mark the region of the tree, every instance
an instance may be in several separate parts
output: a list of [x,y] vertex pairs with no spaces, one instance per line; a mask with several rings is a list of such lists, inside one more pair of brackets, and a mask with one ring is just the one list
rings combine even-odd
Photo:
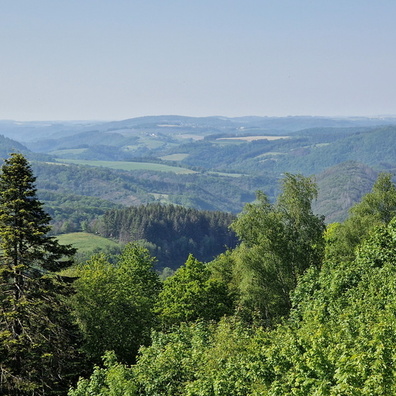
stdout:
[[52,237],[47,236],[50,218],[44,211],[41,202],[36,198],[35,178],[27,161],[21,154],[13,154],[5,162],[1,169],[0,178],[0,376],[0,388],[2,392],[10,395],[51,394],[68,387],[74,373],[73,360],[78,361],[78,354],[76,347],[78,336],[70,320],[70,313],[62,298],[71,292],[67,279],[56,275],[53,271],[57,271],[71,264],[70,258],[76,251],[70,246],[62,246]]
[[277,317],[287,314],[291,307],[290,294],[295,287],[300,276],[311,266],[321,266],[324,245],[323,234],[325,227],[323,218],[314,214],[311,208],[311,203],[317,193],[315,183],[309,178],[298,175],[286,174],[282,182],[282,192],[275,204],[271,204],[262,192],[257,192],[257,202],[246,205],[242,213],[232,226],[242,241],[241,245],[233,252],[234,266],[234,278],[240,291],[242,309],[250,313],[254,312],[266,320],[271,320]]
[[71,396],[110,396],[137,396],[137,389],[131,368],[117,362],[114,351],[107,352],[103,358],[104,363],[104,367],[102,368],[95,366],[91,377],[87,379],[80,378],[75,389],[70,389],[68,395]]
[[206,264],[199,261],[190,254],[184,266],[180,267],[174,274],[165,280],[156,305],[156,311],[163,326],[166,328],[185,322],[194,321],[199,319],[204,320],[219,320],[222,316],[233,313],[233,301],[229,293],[227,285],[223,281],[211,278],[211,273]]
[[114,350],[118,359],[126,363],[133,363],[139,347],[148,343],[150,339],[150,333],[155,321],[153,307],[161,286],[158,275],[154,272],[153,267],[154,260],[146,249],[136,244],[131,244],[126,246],[118,260],[115,264],[110,264],[103,255],[94,256],[90,261],[80,267],[77,272],[79,279],[75,282],[76,292],[72,302],[75,316],[85,339],[84,348],[91,359],[99,363],[101,358],[107,350]]
[[[352,261],[325,261],[320,270],[312,268],[304,275],[294,293],[293,300],[295,305],[289,323],[282,330],[283,336],[272,351],[278,373],[276,384],[277,394],[300,395],[391,395],[396,393],[396,383],[393,366],[396,355],[394,348],[396,341],[396,223],[394,219],[387,225],[381,225],[371,230],[363,242],[356,248],[356,258]],[[271,386],[275,388],[275,381]]]
[[392,175],[387,173],[380,173],[370,193],[366,194],[358,204],[351,208],[349,217],[343,224],[336,223],[329,229],[326,235],[326,255],[328,259],[343,261],[347,260],[352,261],[355,257],[355,249],[366,237],[375,226],[388,224],[396,214],[396,188],[392,181]]
[[369,237],[358,247],[355,262],[324,262],[321,268],[312,265],[300,278],[294,294],[294,305],[289,319],[273,329],[267,329],[260,326],[249,326],[233,317],[222,318],[219,323],[184,323],[170,332],[163,333],[153,332],[152,345],[141,349],[136,366],[124,367],[113,361],[105,364],[105,369],[96,369],[90,380],[81,380],[73,396],[103,395],[134,394],[150,396],[163,395],[184,395],[188,396],[207,395],[219,396],[262,395],[316,395],[320,396],[339,395],[372,395],[385,396],[396,394],[396,380],[394,371],[396,332],[396,219],[387,226],[382,225],[371,231]]
[[[152,337],[152,342],[150,346],[141,348],[137,364],[133,367],[133,371],[138,387],[140,395],[152,396],[157,395],[186,395],[186,384],[193,382],[195,379],[195,374],[199,366],[204,363],[202,358],[206,352],[206,346],[210,339],[212,325],[205,323],[196,322],[198,323],[183,323],[173,331],[164,333],[154,331]],[[201,394],[206,395],[211,394],[204,391],[200,393],[195,393],[195,395]]]

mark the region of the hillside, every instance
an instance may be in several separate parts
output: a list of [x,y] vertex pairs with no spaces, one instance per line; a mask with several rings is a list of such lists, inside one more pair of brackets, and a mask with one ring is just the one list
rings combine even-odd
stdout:
[[[278,181],[285,172],[317,176],[320,192],[316,207],[330,221],[345,218],[348,208],[366,192],[374,181],[369,172],[393,172],[396,166],[396,118],[260,117],[208,117],[154,116],[111,122],[52,122],[18,123],[10,121],[0,121],[0,132],[10,137],[1,137],[3,158],[11,151],[20,151],[33,161],[39,190],[52,214],[57,218],[57,229],[80,230],[82,222],[91,220],[94,213],[102,214],[113,205],[132,206],[153,202],[170,203],[205,210],[216,210],[239,213],[245,204],[252,201],[256,190],[263,190],[273,202],[279,190]],[[336,166],[353,160],[371,169],[358,178],[350,167]],[[93,197],[86,208],[91,214],[84,217],[76,214],[74,219],[64,226],[63,222],[73,209],[81,213],[88,197]],[[69,207],[61,200],[69,196]],[[23,145],[9,138],[18,139]]]
[[357,162],[349,161],[327,169],[315,177],[318,188],[318,198],[313,204],[313,208],[315,212],[325,215],[327,223],[344,221],[348,215],[348,210],[356,203],[360,201],[363,196],[369,192],[378,176],[378,172],[367,166]]
[[305,174],[319,173],[327,168],[346,161],[357,161],[380,170],[391,171],[395,169],[396,147],[396,126],[388,126],[367,130],[359,131],[336,141],[332,143],[328,142],[313,146],[307,147],[297,155],[285,156],[278,164],[277,169],[288,171],[295,169]]
[[207,134],[211,131],[238,131],[242,128],[248,131],[297,131],[309,128],[340,127],[371,127],[379,125],[395,124],[395,118],[389,117],[374,118],[354,117],[333,118],[327,117],[298,116],[286,117],[238,117],[234,118],[220,117],[192,117],[165,115],[159,116],[138,117],[119,121],[106,122],[94,121],[55,121],[23,122],[8,120],[0,120],[0,134],[21,142],[35,142],[48,139],[54,140],[65,137],[93,131],[100,132],[124,132],[145,131],[150,133],[161,130],[167,132],[176,130],[192,132],[194,134]]
[[25,154],[29,152],[31,150],[29,150],[24,146],[20,143],[16,142],[16,141],[6,137],[0,135],[0,157],[2,158],[6,158],[12,152],[21,152]]
[[59,194],[71,194],[94,197],[126,206],[137,205],[156,201],[180,204],[207,210],[219,210],[231,212],[237,212],[241,210],[244,203],[254,199],[254,191],[258,189],[264,189],[271,192],[272,178],[236,177],[232,175],[200,173],[194,174],[178,174],[174,172],[162,172],[146,170],[127,171],[117,170],[101,167],[94,167],[65,164],[34,162],[33,167],[37,177],[37,185],[40,190],[55,192]]

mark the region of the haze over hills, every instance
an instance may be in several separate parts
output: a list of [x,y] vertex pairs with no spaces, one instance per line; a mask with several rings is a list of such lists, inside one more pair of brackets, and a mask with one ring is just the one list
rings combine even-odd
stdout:
[[0,120],[0,134],[22,142],[28,142],[40,140],[47,138],[54,139],[89,131],[108,132],[125,129],[130,130],[139,129],[178,128],[197,130],[207,128],[214,130],[218,129],[230,131],[242,128],[247,129],[262,129],[268,131],[296,131],[309,128],[322,127],[338,127],[394,125],[396,121],[396,116],[360,117],[342,117],[338,118],[328,117],[300,116],[278,117],[263,117],[251,116],[230,118],[226,117],[192,117],[165,115],[163,116],[149,116],[109,122],[93,121],[48,121],[22,122],[10,120]]
[[[69,213],[78,200],[84,206],[88,197],[92,197],[92,205],[101,213],[115,205],[128,206],[151,202],[173,203],[204,210],[217,210],[239,213],[246,202],[252,202],[256,190],[263,190],[272,201],[277,194],[279,179],[284,172],[316,175],[320,191],[315,208],[330,221],[344,219],[350,206],[370,189],[379,171],[393,172],[396,168],[396,117],[359,117],[341,118],[301,116],[297,117],[189,117],[164,115],[109,122],[88,122],[84,121],[66,122],[30,122],[0,121],[0,154],[3,159],[12,151],[22,152],[33,161],[38,187],[58,221],[62,224],[62,211]],[[66,210],[67,195],[73,195],[73,205]],[[83,217],[76,221],[80,225]]]

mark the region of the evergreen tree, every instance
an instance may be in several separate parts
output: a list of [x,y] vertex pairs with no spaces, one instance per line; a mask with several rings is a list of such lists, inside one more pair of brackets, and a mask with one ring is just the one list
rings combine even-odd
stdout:
[[2,167],[0,175],[0,393],[11,395],[47,395],[65,391],[71,380],[73,360],[77,355],[75,344],[78,336],[69,320],[70,316],[63,297],[70,292],[70,286],[66,279],[58,276],[53,272],[70,265],[70,258],[76,251],[69,246],[62,246],[52,237],[47,236],[50,218],[44,211],[41,202],[36,198],[35,178],[27,161],[22,154],[12,154]]

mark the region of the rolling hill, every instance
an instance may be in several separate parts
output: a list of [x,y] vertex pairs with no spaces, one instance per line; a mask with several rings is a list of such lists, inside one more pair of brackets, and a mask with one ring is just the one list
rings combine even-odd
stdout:
[[81,224],[117,205],[132,206],[153,202],[170,203],[206,210],[216,210],[239,213],[245,203],[253,201],[255,191],[262,189],[273,201],[277,194],[279,180],[285,172],[316,175],[320,192],[315,207],[317,212],[326,215],[328,222],[345,218],[349,207],[370,189],[378,172],[393,172],[396,168],[396,118],[254,117],[227,118],[223,117],[208,117],[154,116],[111,122],[50,122],[20,123],[1,120],[0,155],[4,158],[12,151],[22,152],[32,161],[39,191],[51,213],[58,221],[58,229],[68,229],[63,224],[73,211],[80,214],[87,207],[87,217],[75,215],[70,227],[72,232],[80,230]]

